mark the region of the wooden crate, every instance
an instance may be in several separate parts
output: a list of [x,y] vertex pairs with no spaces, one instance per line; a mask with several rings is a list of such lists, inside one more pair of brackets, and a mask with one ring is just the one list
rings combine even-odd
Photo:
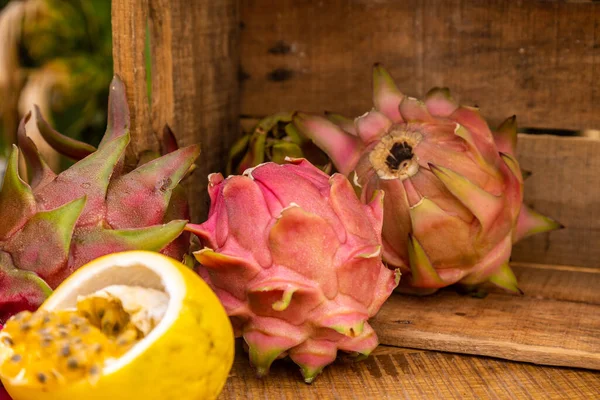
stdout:
[[[420,98],[431,86],[449,86],[460,103],[479,106],[492,125],[515,113],[524,132],[557,131],[570,136],[520,134],[517,154],[522,167],[532,173],[525,186],[525,202],[538,211],[560,220],[567,228],[529,238],[515,246],[512,260],[525,296],[493,291],[483,300],[444,290],[431,297],[392,296],[373,321],[383,345],[372,360],[359,365],[335,364],[312,389],[301,389],[297,375],[282,371],[265,381],[253,381],[243,354],[239,356],[223,397],[332,398],[413,397],[420,398],[521,398],[544,394],[548,398],[591,398],[600,393],[600,379],[596,373],[553,368],[539,369],[530,365],[423,351],[432,350],[559,366],[600,370],[600,141],[583,135],[600,126],[600,4],[594,1],[432,0],[340,0],[318,1],[284,0],[212,1],[122,0],[114,2],[115,68],[126,80],[133,116],[134,150],[156,145],[155,133],[167,122],[184,144],[200,141],[203,147],[199,171],[193,181],[194,219],[199,222],[206,213],[206,173],[223,169],[228,147],[239,134],[239,126],[276,111],[295,109],[319,112],[327,109],[355,117],[370,108],[370,68],[375,61],[384,63],[404,92]],[[143,47],[147,17],[151,27],[153,100],[149,108],[144,90]]]

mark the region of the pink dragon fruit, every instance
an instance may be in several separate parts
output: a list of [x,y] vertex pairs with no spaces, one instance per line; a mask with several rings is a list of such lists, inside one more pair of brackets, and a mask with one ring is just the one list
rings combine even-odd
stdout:
[[327,175],[304,159],[289,160],[288,164],[265,163],[246,171],[244,175],[225,178],[220,174],[211,174],[208,181],[211,204],[208,220],[200,225],[188,225],[188,229],[195,233],[206,247],[194,253],[200,264],[199,272],[215,291],[226,308],[238,337],[242,335],[249,348],[250,359],[260,376],[266,374],[275,359],[288,355],[300,367],[306,382],[311,382],[324,367],[335,359],[338,349],[367,356],[378,344],[377,337],[367,320],[376,313],[398,283],[399,274],[383,266],[381,258],[382,191],[374,191],[369,205],[361,204],[348,180],[341,174]]
[[[199,146],[190,146],[176,150],[172,136],[166,134],[167,154],[158,158],[154,155],[147,156],[144,164],[131,171],[127,171],[123,161],[125,150],[129,142],[129,116],[123,83],[116,77],[110,87],[108,130],[97,150],[92,146],[76,141],[53,130],[38,113],[37,122],[40,132],[54,148],[80,161],[58,175],[53,172],[40,156],[34,143],[26,134],[25,125],[29,116],[22,121],[18,132],[19,147],[13,146],[0,195],[0,323],[19,311],[36,309],[52,290],[77,268],[95,258],[113,252],[136,249],[158,251],[181,260],[189,248],[189,233],[183,231],[189,215],[185,197],[178,184],[188,171],[199,153]],[[27,162],[31,178],[29,183],[23,180],[18,171],[19,148]]]
[[335,119],[299,113],[294,118],[295,126],[327,153],[338,170],[351,178],[364,203],[379,189],[385,192],[383,235],[383,259],[391,266],[400,268],[408,277],[403,282],[424,293],[455,283],[473,285],[488,281],[511,291],[519,292],[515,277],[508,264],[513,242],[531,234],[559,228],[560,224],[539,214],[522,204],[523,177],[514,154],[517,135],[515,117],[509,118],[493,134],[476,108],[460,106],[454,102],[446,88],[434,88],[427,94],[425,102],[405,96],[398,90],[390,76],[383,67],[374,66],[374,109],[353,121],[336,115]]

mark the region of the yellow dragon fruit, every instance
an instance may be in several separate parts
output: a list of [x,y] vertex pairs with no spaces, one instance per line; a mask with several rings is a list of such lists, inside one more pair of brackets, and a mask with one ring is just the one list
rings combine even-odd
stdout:
[[282,165],[269,162],[247,170],[244,174],[225,178],[220,174],[210,174],[208,187],[211,203],[208,220],[200,225],[188,225],[188,229],[198,236],[205,247],[194,254],[201,264],[199,272],[217,293],[230,317],[237,337],[242,336],[249,347],[250,359],[260,376],[266,374],[275,359],[288,355],[300,367],[306,381],[310,383],[324,367],[335,359],[338,349],[367,356],[378,344],[377,337],[367,320],[376,313],[398,283],[399,275],[382,264],[381,255],[382,192],[374,192],[370,204],[361,204],[348,180],[341,174],[327,175],[304,159],[296,159]]
[[517,133],[515,117],[509,118],[493,133],[477,109],[455,104],[447,88],[434,88],[428,93],[424,102],[401,94],[386,70],[381,65],[375,65],[373,79],[374,109],[355,119],[331,118],[298,113],[294,118],[295,127],[328,154],[337,170],[349,177],[365,203],[379,190],[385,191],[383,234],[383,258],[388,265],[400,268],[407,277],[403,282],[424,293],[456,283],[474,285],[488,281],[511,291],[520,292],[515,277],[508,264],[513,243],[527,235],[559,228],[560,224],[537,213],[523,204],[523,176],[515,156]]
[[[136,249],[158,251],[181,260],[189,247],[189,233],[183,231],[189,217],[187,204],[178,184],[188,171],[200,152],[197,145],[174,150],[173,138],[166,137],[170,153],[149,161],[131,171],[126,171],[122,157],[129,142],[129,116],[123,83],[116,77],[110,87],[108,128],[97,150],[93,147],[62,135],[51,128],[42,118],[38,109],[37,121],[38,129],[53,147],[70,157],[81,160],[57,176],[40,156],[34,143],[25,133],[25,124],[30,116],[25,117],[20,126],[18,134],[19,147],[13,146],[0,194],[0,304],[0,324],[17,311],[36,309],[52,290],[77,268],[95,258],[113,252]],[[30,178],[28,183],[19,175],[18,162],[20,151],[27,161]]]

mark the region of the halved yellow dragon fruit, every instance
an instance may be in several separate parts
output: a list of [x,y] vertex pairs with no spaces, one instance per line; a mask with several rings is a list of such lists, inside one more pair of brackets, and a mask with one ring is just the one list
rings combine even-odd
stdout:
[[[160,251],[181,261],[189,246],[189,234],[183,231],[189,215],[185,198],[178,184],[188,171],[200,152],[196,145],[174,150],[173,139],[167,136],[171,152],[140,165],[134,171],[126,171],[122,157],[129,142],[129,116],[123,83],[116,76],[110,86],[109,119],[107,131],[98,149],[55,132],[43,119],[38,111],[37,124],[40,131],[49,143],[60,152],[80,161],[58,175],[53,172],[40,156],[34,143],[26,134],[25,127],[29,115],[22,121],[19,130],[19,147],[13,146],[0,195],[0,324],[19,311],[36,309],[54,288],[79,267],[91,260],[109,253],[128,250],[145,250]],[[19,175],[18,164],[20,151],[27,160],[30,178],[29,184]]]
[[300,366],[305,380],[310,383],[322,369],[336,358],[338,350],[367,355],[378,345],[377,337],[367,320],[376,313],[398,283],[400,274],[383,266],[381,258],[381,234],[383,192],[375,191],[369,204],[361,204],[349,181],[341,174],[327,175],[304,159],[296,159],[282,165],[269,162],[247,170],[244,174],[225,178],[220,174],[210,174],[208,187],[211,203],[208,220],[200,225],[187,225],[200,238],[205,247],[194,254],[201,264],[199,272],[217,293],[232,321],[236,336],[242,336],[249,347],[250,359],[260,376],[266,374],[274,360],[287,355]]
[[337,169],[352,180],[364,203],[379,189],[385,192],[383,232],[383,259],[391,266],[400,268],[408,277],[403,282],[426,293],[454,283],[473,285],[488,281],[511,291],[520,292],[508,263],[513,243],[527,235],[559,228],[560,224],[537,213],[523,204],[523,176],[514,154],[517,136],[515,117],[508,119],[493,133],[477,108],[461,106],[454,102],[447,88],[434,88],[428,93],[424,102],[406,96],[399,91],[389,74],[381,65],[375,65],[373,79],[374,109],[353,120],[318,116],[299,113],[294,117],[294,125],[328,154]]

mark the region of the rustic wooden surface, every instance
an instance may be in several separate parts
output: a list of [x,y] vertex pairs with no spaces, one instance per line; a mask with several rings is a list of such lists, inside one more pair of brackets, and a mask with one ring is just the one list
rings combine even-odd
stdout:
[[568,2],[556,0],[497,1],[462,0],[429,1],[361,0],[300,1],[289,0],[255,0],[242,2],[241,64],[242,68],[242,115],[261,116],[280,110],[299,109],[319,112],[326,109],[356,116],[370,109],[371,66],[376,61],[388,66],[403,92],[413,96],[423,96],[431,86],[449,86],[458,99],[467,104],[478,104],[494,123],[516,113],[524,127],[582,129],[600,127],[600,51],[598,27],[600,23],[600,4],[590,0]]
[[258,379],[249,365],[247,355],[240,349],[237,354],[232,371],[219,400],[255,399],[284,400],[357,400],[380,399],[396,400],[405,399],[417,400],[450,399],[462,400],[475,399],[510,399],[589,400],[598,398],[600,391],[600,372],[554,367],[543,367],[525,363],[518,363],[487,358],[380,346],[371,357],[361,362],[337,361],[329,367],[310,385],[303,383],[298,367],[285,361],[276,361],[268,378]]
[[131,122],[130,130],[131,141],[127,151],[128,163],[134,164],[138,154],[146,150],[158,150],[159,139],[150,127],[149,106],[146,86],[145,51],[146,30],[148,15],[148,0],[120,0],[112,2],[112,11],[113,53],[114,71],[125,83]]
[[[146,149],[156,147],[164,125],[168,124],[175,134],[181,147],[200,142],[203,151],[197,162],[198,167],[187,186],[192,207],[192,219],[199,222],[203,219],[208,208],[207,175],[224,167],[229,145],[236,136],[239,115],[238,104],[238,40],[239,18],[238,2],[234,0],[194,0],[192,8],[187,0],[120,0],[113,2],[113,36],[115,71],[125,80],[132,117],[132,148],[137,154]],[[152,106],[148,104],[144,49],[147,26],[150,30],[152,66],[151,70],[152,88]]]
[[600,270],[596,268],[574,268],[534,265],[516,264],[514,268],[521,288],[526,294],[521,296],[498,291],[493,292],[483,299],[462,295],[451,289],[443,290],[434,295],[422,297],[394,295],[384,305],[371,324],[379,335],[381,343],[390,345],[489,356],[538,364],[600,369],[600,275]]

